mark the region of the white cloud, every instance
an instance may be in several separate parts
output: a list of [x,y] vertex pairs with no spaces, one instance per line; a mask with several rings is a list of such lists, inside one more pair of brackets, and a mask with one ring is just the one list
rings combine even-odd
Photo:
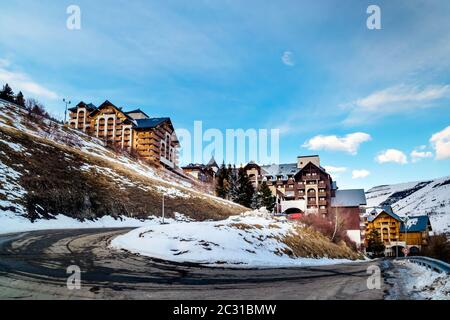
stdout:
[[450,99],[450,85],[430,85],[423,87],[403,85],[399,85],[375,92],[366,97],[357,100],[351,103],[340,105],[345,109],[351,110],[344,122],[350,124],[354,124],[373,121],[389,114],[397,114],[402,112],[439,106],[438,101],[445,99]]
[[355,132],[357,133],[348,134],[344,137],[340,137],[333,135],[327,136],[319,135],[314,137],[308,141],[304,143],[303,147],[307,148],[311,150],[323,150],[342,151],[347,152],[353,155],[356,155],[358,150],[361,143],[372,140],[369,134],[361,132]]
[[330,174],[334,177],[339,177],[339,174],[347,171],[347,168],[345,167],[326,166],[325,167],[324,165],[324,169]]
[[420,160],[425,158],[429,158],[433,157],[433,153],[430,151],[428,151],[426,150],[427,146],[423,145],[416,148],[410,153],[410,157],[411,157],[413,163],[420,161]]
[[381,164],[391,162],[402,164],[407,164],[407,157],[402,151],[395,149],[390,149],[383,151],[376,156],[375,160],[379,163]]
[[284,64],[288,66],[294,66],[295,64],[293,57],[293,53],[290,51],[285,51],[282,56],[281,59]]
[[27,74],[19,72],[12,71],[5,69],[11,64],[6,60],[0,60],[0,83],[8,83],[12,87],[15,92],[21,91],[27,94],[34,96],[50,99],[57,99],[58,95],[54,92],[37,83],[30,78]]
[[353,170],[352,173],[352,179],[355,179],[364,178],[370,175],[370,171],[363,169],[361,170]]
[[435,150],[436,154],[436,159],[438,160],[442,160],[450,158],[450,126],[449,126],[444,129],[443,130],[432,135],[430,142]]

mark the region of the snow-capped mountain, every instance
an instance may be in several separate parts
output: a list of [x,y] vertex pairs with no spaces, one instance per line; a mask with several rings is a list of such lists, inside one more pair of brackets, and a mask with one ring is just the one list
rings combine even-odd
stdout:
[[370,207],[381,205],[391,205],[395,213],[401,216],[414,216],[428,214],[435,232],[450,232],[450,176],[446,176],[438,179],[397,184],[376,186],[366,192],[367,204]]

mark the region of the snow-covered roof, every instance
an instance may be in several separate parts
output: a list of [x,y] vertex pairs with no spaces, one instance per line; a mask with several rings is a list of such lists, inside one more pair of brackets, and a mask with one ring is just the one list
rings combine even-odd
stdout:
[[262,175],[267,176],[277,177],[278,176],[282,176],[282,179],[287,179],[289,174],[290,175],[294,175],[301,170],[297,168],[297,163],[292,163],[288,164],[283,164],[275,165],[277,164],[261,166],[262,171]]
[[336,195],[331,200],[331,205],[335,207],[357,207],[362,205],[366,205],[366,199],[364,189],[349,189],[347,190],[336,190]]

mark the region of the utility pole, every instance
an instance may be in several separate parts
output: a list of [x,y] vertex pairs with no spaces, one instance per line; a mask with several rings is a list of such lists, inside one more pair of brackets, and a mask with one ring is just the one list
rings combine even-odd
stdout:
[[163,219],[162,224],[164,224],[164,193],[163,196],[163,200],[162,215]]
[[405,218],[405,256],[406,258],[408,254],[407,241],[408,224],[408,220],[409,218],[407,215]]
[[67,121],[67,117],[68,105],[72,104],[70,103],[72,102],[64,98],[63,101],[65,104],[65,112],[64,121],[64,125],[66,125]]

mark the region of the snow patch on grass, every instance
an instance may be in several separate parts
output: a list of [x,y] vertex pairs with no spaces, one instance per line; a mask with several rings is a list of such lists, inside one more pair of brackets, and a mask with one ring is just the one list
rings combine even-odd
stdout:
[[114,239],[111,244],[113,248],[126,250],[149,257],[177,262],[188,262],[211,266],[240,267],[244,268],[255,267],[281,267],[322,265],[353,262],[347,259],[312,258],[310,257],[294,258],[285,253],[292,250],[282,240],[287,236],[294,232],[293,224],[284,219],[269,218],[265,212],[254,211],[238,216],[233,216],[221,221],[210,221],[200,222],[184,221],[162,225],[155,224],[137,229]]

